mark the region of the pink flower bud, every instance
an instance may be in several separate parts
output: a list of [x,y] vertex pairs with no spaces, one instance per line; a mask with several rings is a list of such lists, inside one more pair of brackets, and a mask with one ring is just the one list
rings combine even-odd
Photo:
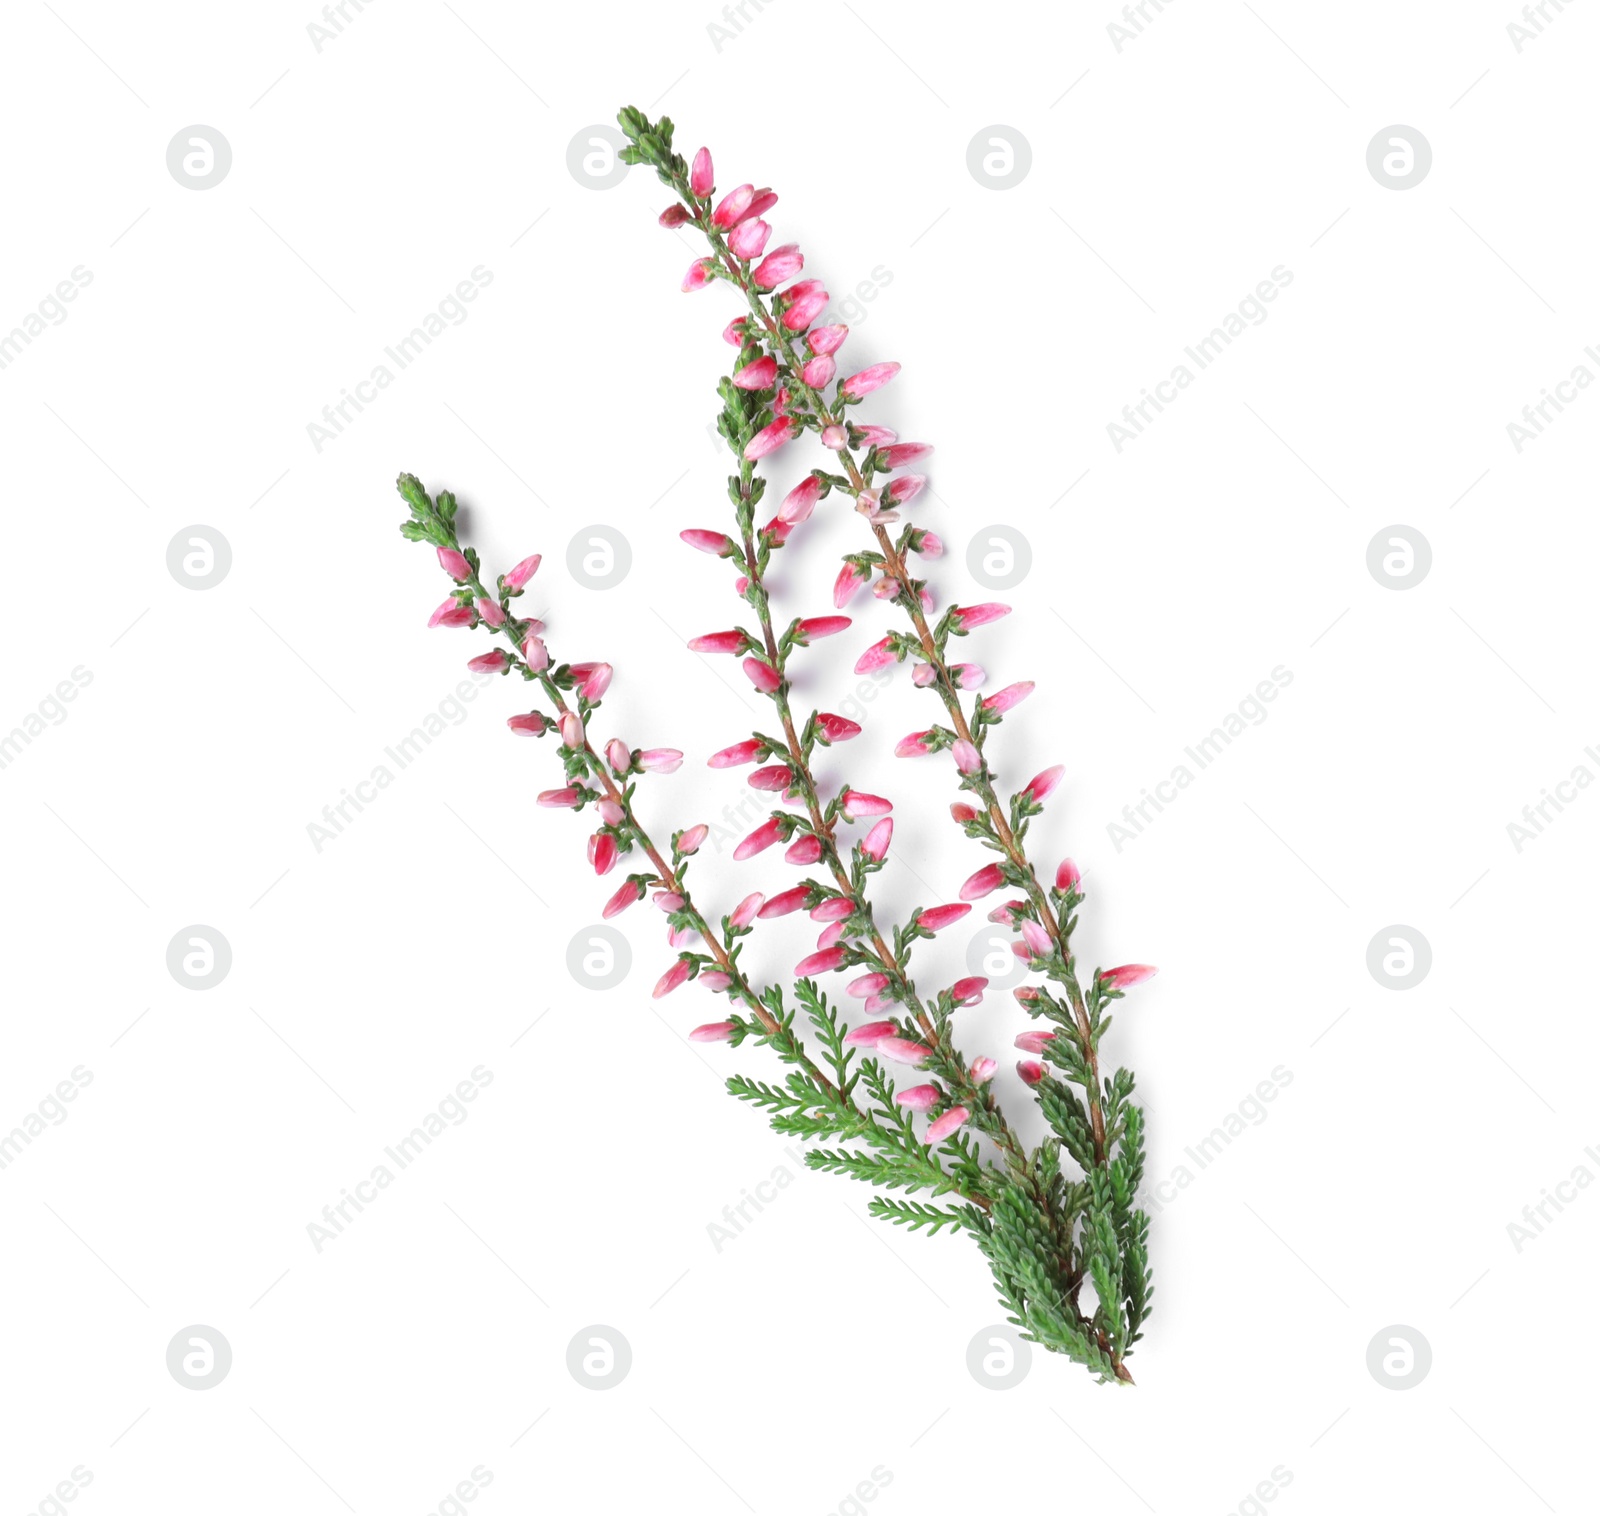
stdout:
[[477,603],[479,613],[483,621],[492,629],[498,630],[505,622],[505,614],[498,602],[487,597],[480,597]]
[[670,947],[674,949],[680,949],[691,944],[698,934],[690,927],[677,927],[669,924],[667,939]]
[[693,194],[703,198],[710,194],[714,185],[714,176],[712,159],[708,149],[702,146],[696,153],[692,163],[690,174],[690,187]]
[[632,880],[627,880],[619,887],[603,908],[601,917],[608,920],[618,915],[637,901],[642,895],[642,887]]
[[468,668],[475,672],[496,673],[507,667],[507,658],[503,651],[497,648],[490,652],[473,658],[468,663]]
[[428,623],[429,629],[440,626],[455,627],[471,626],[475,614],[472,606],[460,606],[453,597],[445,601],[431,613]]
[[632,753],[627,744],[620,739],[614,738],[607,743],[605,751],[607,761],[616,773],[620,775],[628,772],[632,766]]
[[804,867],[814,863],[820,859],[822,852],[821,841],[814,835],[808,833],[800,836],[790,845],[785,854],[785,861],[793,865]]
[[875,364],[845,379],[841,385],[842,392],[853,398],[861,398],[884,386],[897,375],[902,365],[896,362],[885,362]]
[[772,290],[779,284],[791,278],[804,267],[804,259],[796,244],[787,244],[771,251],[753,271],[751,277],[758,289]]
[[712,223],[716,228],[725,230],[736,225],[748,209],[754,197],[754,186],[747,183],[738,186],[732,190],[719,202],[712,216]]
[[860,846],[864,856],[873,861],[880,862],[885,858],[889,849],[895,824],[892,819],[886,817],[875,824],[869,831]]
[[716,993],[726,991],[732,983],[732,977],[728,974],[719,970],[710,970],[700,973],[699,982],[706,990]]
[[893,809],[892,803],[885,798],[850,789],[846,791],[843,800],[843,811],[846,818],[852,821],[886,815]]
[[777,364],[775,359],[768,354],[751,362],[733,374],[732,381],[736,388],[747,391],[756,391],[773,387],[777,377]]
[[793,782],[794,776],[792,769],[786,764],[764,766],[756,770],[748,777],[747,782],[752,788],[763,791],[780,793],[788,790]]
[[769,188],[764,187],[756,190],[754,197],[745,214],[746,219],[755,216],[764,216],[778,201],[778,195]]
[[836,372],[836,362],[830,355],[816,356],[806,362],[801,371],[801,378],[806,385],[814,390],[823,388],[831,382]]
[[1017,1035],[1013,1044],[1022,1051],[1037,1055],[1043,1053],[1048,1044],[1055,1040],[1057,1034],[1049,1031],[1031,1031]]
[[739,316],[730,321],[722,333],[723,340],[731,346],[738,348],[742,346],[749,318],[744,316]]
[[754,892],[741,901],[730,915],[730,924],[737,928],[747,927],[756,919],[765,899],[762,893]]
[[1124,989],[1146,981],[1156,974],[1157,970],[1154,966],[1138,964],[1129,964],[1102,971],[1099,976],[1103,982],[1116,989]]
[[979,813],[973,806],[963,802],[955,802],[950,805],[949,810],[953,820],[964,825],[976,819]]
[[506,588],[520,590],[526,586],[539,568],[542,558],[541,554],[532,554],[517,563],[505,577]]
[[835,971],[843,966],[846,956],[846,950],[836,946],[831,948],[815,952],[802,959],[795,967],[794,972],[797,977],[805,977]]
[[787,416],[781,416],[755,434],[745,448],[743,455],[747,461],[757,461],[775,451],[789,440],[794,433],[795,423]]
[[938,1086],[931,1084],[924,1084],[898,1091],[895,1096],[895,1103],[924,1114],[933,1108],[941,1100],[942,1092]]
[[640,768],[646,772],[668,774],[676,772],[682,764],[683,756],[681,751],[669,748],[653,748],[640,751],[637,761]]
[[805,884],[796,886],[768,899],[758,912],[759,919],[766,920],[785,916],[803,908],[810,893],[811,886]]
[[[930,559],[941,558],[946,548],[941,538],[931,531],[921,531],[914,540],[912,551]],[[921,476],[904,476],[908,478],[915,478]]]
[[841,569],[835,581],[833,598],[836,608],[843,608],[871,578],[871,571],[854,563],[846,563]]
[[812,352],[819,356],[827,356],[833,354],[841,347],[848,336],[849,328],[845,325],[830,325],[818,328],[808,334],[807,342]]
[[754,830],[736,848],[733,856],[736,861],[744,861],[756,855],[782,840],[784,824],[780,818],[774,816]]
[[865,651],[857,661],[854,671],[858,674],[865,674],[893,664],[898,660],[891,637],[885,637]]
[[970,904],[960,903],[953,903],[923,909],[918,915],[916,919],[918,925],[930,932],[936,932],[967,916],[971,910]]
[[1000,713],[1008,712],[1024,701],[1033,691],[1036,685],[1031,681],[1018,681],[984,698],[982,705],[987,709]]
[[930,1123],[927,1132],[927,1139],[930,1143],[942,1141],[968,1122],[970,1114],[967,1108],[962,1106],[954,1106]]
[[592,703],[600,699],[609,687],[613,676],[613,667],[607,663],[598,663],[583,677],[579,687],[579,692],[585,700]]
[[682,281],[681,288],[682,292],[692,292],[703,288],[712,280],[713,261],[709,258],[701,258],[691,264]]
[[844,451],[848,446],[848,431],[843,425],[831,424],[823,428],[820,437],[823,447],[836,452]]
[[828,744],[849,740],[861,734],[862,729],[860,725],[843,717],[829,713],[819,713],[817,717],[818,729],[824,740]]
[[963,630],[971,630],[998,620],[1011,613],[1011,606],[994,602],[974,606],[957,608],[954,613],[955,624]]
[[988,919],[993,922],[1010,925],[1014,923],[1015,913],[1029,909],[1029,901],[1018,899],[1012,899],[994,908],[988,915]]
[[539,806],[547,808],[576,808],[580,803],[580,795],[578,789],[573,786],[560,789],[543,791],[538,794],[536,802]]
[[761,528],[763,535],[780,547],[785,543],[792,532],[793,524],[785,520],[780,516],[775,516]]
[[809,518],[822,494],[822,482],[814,475],[809,475],[789,493],[780,505],[779,518],[796,525]]
[[999,1067],[995,1059],[985,1056],[980,1056],[972,1061],[969,1067],[969,1075],[973,1084],[980,1087],[993,1079]]
[[950,991],[955,1005],[964,1007],[978,1004],[981,1000],[989,982],[987,978],[980,976],[969,976],[956,981],[951,987]]
[[708,766],[719,769],[744,765],[756,761],[764,745],[756,739],[748,739],[725,748],[713,754],[708,760]]
[[904,505],[915,499],[925,488],[927,481],[926,476],[921,474],[907,474],[894,479],[888,486],[889,499],[893,504]]
[[575,751],[581,750],[585,745],[586,738],[583,724],[576,712],[569,711],[560,716],[559,729],[563,745]]
[[[889,600],[898,596],[903,590],[899,580],[889,576],[883,576],[873,585],[872,592],[875,597],[881,600]],[[913,682],[919,687],[925,687],[933,682],[935,671],[930,664],[920,664],[913,670]]]
[[781,318],[781,324],[788,332],[803,332],[826,307],[830,298],[828,291],[817,281],[806,281],[793,287],[788,293],[788,301]]
[[987,679],[986,671],[981,665],[971,662],[963,662],[948,666],[948,671],[958,688],[969,689],[980,687]]
[[845,1046],[874,1046],[885,1037],[894,1034],[896,1030],[896,1023],[891,1020],[880,1020],[866,1023],[850,1031],[843,1039]]
[[[735,1028],[732,1020],[696,1026],[689,1034],[689,1040],[702,1043],[731,1041]],[[703,973],[700,977],[703,983],[713,976]]]
[[626,818],[626,812],[621,804],[607,795],[597,802],[597,811],[604,823],[611,826],[620,825]]
[[589,860],[597,875],[603,876],[614,867],[618,857],[618,851],[615,839],[609,832],[598,832],[589,838],[588,851]]
[[854,998],[864,999],[876,995],[891,984],[890,976],[884,973],[874,971],[863,975],[847,984],[845,993]]
[[772,693],[780,687],[782,679],[775,669],[762,660],[755,657],[746,657],[743,661],[742,667],[750,681],[759,692]]
[[685,896],[675,891],[663,890],[655,893],[652,898],[653,903],[664,913],[669,915],[681,909],[685,903]]
[[1058,867],[1055,878],[1055,888],[1063,891],[1076,890],[1081,881],[1081,873],[1072,858],[1066,858]]
[[880,460],[886,469],[893,470],[916,461],[933,451],[932,445],[919,443],[906,443],[882,447],[879,454]]
[[828,922],[843,920],[855,912],[854,902],[847,896],[838,896],[823,899],[810,909],[809,914],[813,920]]
[[962,885],[959,893],[962,900],[969,901],[980,899],[1001,888],[1004,882],[1001,866],[997,863],[991,863],[972,874]]
[[932,1053],[932,1049],[917,1041],[897,1036],[885,1036],[875,1043],[875,1050],[892,1061],[919,1068]]
[[1036,803],[1041,803],[1057,788],[1065,773],[1064,765],[1057,765],[1043,771],[1034,777],[1024,788],[1024,792]]
[[723,557],[732,556],[738,552],[737,545],[726,534],[704,529],[689,529],[679,533],[681,540],[700,551]]
[[701,635],[689,640],[688,647],[691,651],[707,654],[729,654],[738,653],[745,644],[745,633],[741,630],[735,629],[727,631]]
[[680,836],[676,845],[676,851],[681,856],[689,856],[695,854],[703,844],[709,833],[709,828],[704,822],[687,828]]
[[471,567],[464,555],[455,549],[441,546],[437,548],[437,555],[440,565],[449,576],[458,582],[464,583],[472,577]]
[[659,979],[652,992],[652,998],[659,999],[674,991],[689,978],[690,964],[679,958]]
[[689,210],[680,202],[675,202],[660,213],[658,217],[658,225],[667,229],[673,229],[681,226],[690,221],[691,217]]
[[911,733],[899,740],[894,750],[895,756],[902,758],[920,756],[932,751],[933,733],[930,728],[922,731]]
[[821,616],[800,619],[797,628],[798,636],[804,644],[841,633],[851,626],[851,618],[844,616]]
[[952,745],[951,752],[959,772],[965,775],[970,775],[979,771],[982,765],[981,756],[974,744],[966,739],[959,739]]
[[832,947],[841,941],[845,934],[845,923],[841,921],[829,924],[819,935],[817,941],[818,950]]
[[766,245],[771,232],[771,226],[758,216],[745,218],[733,230],[728,239],[729,248],[739,260],[748,261],[760,257]]
[[1017,1072],[1024,1083],[1030,1086],[1036,1086],[1043,1080],[1046,1071],[1041,1063],[1034,1059],[1019,1060],[1016,1066]]
[[507,724],[511,731],[519,735],[530,736],[540,736],[544,731],[548,723],[543,715],[536,711],[507,718]]
[[536,633],[530,633],[525,639],[521,648],[522,655],[530,670],[537,674],[549,667],[549,654],[543,641]]
[[1042,958],[1051,956],[1054,951],[1054,943],[1049,933],[1043,925],[1031,918],[1024,918],[1018,925],[1024,941],[1034,956]]

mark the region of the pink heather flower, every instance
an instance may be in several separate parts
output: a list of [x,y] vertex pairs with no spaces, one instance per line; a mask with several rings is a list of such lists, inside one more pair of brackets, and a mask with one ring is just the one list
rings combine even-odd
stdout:
[[1057,788],[1065,772],[1064,766],[1056,765],[1043,771],[1034,777],[1024,788],[1024,793],[1028,794],[1034,802],[1041,803]]
[[823,355],[807,360],[801,371],[802,381],[809,387],[815,390],[821,389],[831,382],[836,372],[836,362],[831,356]]
[[477,603],[480,616],[485,623],[492,629],[498,630],[505,622],[505,614],[498,602],[487,597],[480,597]]
[[583,723],[576,712],[569,711],[560,716],[559,727],[562,743],[567,747],[575,751],[582,749],[586,741]]
[[736,848],[733,856],[736,861],[744,861],[756,855],[782,840],[783,830],[783,822],[779,817],[773,817],[754,830]]
[[858,674],[865,674],[895,663],[897,659],[891,637],[885,637],[865,651],[857,661],[854,672]]
[[824,898],[809,910],[809,915],[813,920],[827,922],[839,921],[854,913],[855,907],[852,900],[845,896]]
[[758,912],[759,919],[767,920],[785,916],[803,908],[810,893],[811,886],[803,884],[794,887],[768,899]]
[[654,748],[641,751],[637,760],[640,768],[645,772],[667,774],[676,772],[683,762],[683,755],[681,751],[669,748]]
[[999,1068],[995,1059],[985,1056],[980,1056],[972,1061],[969,1067],[969,1073],[972,1083],[977,1086],[981,1086],[992,1080]]
[[786,763],[761,767],[748,776],[747,782],[753,789],[771,792],[782,792],[787,790],[793,782],[794,776],[793,772]]
[[756,761],[764,745],[756,739],[748,739],[723,749],[713,754],[708,760],[708,766],[719,769],[744,765]]
[[798,524],[809,518],[822,494],[822,482],[814,475],[808,475],[801,483],[791,490],[780,505],[778,518],[793,524]]
[[886,815],[893,809],[892,803],[885,798],[850,789],[845,792],[843,803],[843,811],[846,818],[852,821]]
[[973,606],[956,608],[954,615],[955,624],[963,630],[971,630],[998,620],[1009,614],[1012,607],[1001,603],[992,602]]
[[663,974],[656,984],[652,992],[652,998],[662,998],[682,985],[689,977],[690,965],[680,958]]
[[464,555],[454,549],[442,546],[437,548],[437,555],[440,565],[449,576],[458,582],[464,583],[472,577],[471,567]]
[[691,944],[697,934],[691,927],[677,927],[669,924],[667,939],[670,946],[675,949],[680,949]]
[[1045,1070],[1042,1064],[1034,1059],[1019,1060],[1016,1066],[1017,1072],[1024,1083],[1030,1086],[1037,1086],[1045,1076]]
[[692,163],[690,175],[690,186],[692,194],[703,198],[710,194],[714,185],[714,175],[712,158],[707,148],[701,147],[696,153]]
[[1050,956],[1054,950],[1054,944],[1050,935],[1044,926],[1032,918],[1024,918],[1019,925],[1022,938],[1033,955],[1041,958]]
[[845,923],[841,921],[828,924],[818,937],[817,942],[818,949],[825,949],[833,946],[843,939],[845,932]]
[[785,520],[780,516],[776,516],[761,528],[762,533],[781,547],[787,540],[793,529],[793,524]]
[[808,833],[802,835],[793,842],[785,853],[785,861],[796,866],[807,866],[818,861],[822,853],[821,841],[814,835]]
[[671,229],[684,225],[691,219],[690,212],[681,202],[675,202],[660,213],[658,217],[658,225],[667,229]]
[[[875,583],[872,590],[873,595],[880,600],[893,599],[901,593],[902,586],[898,580],[889,576],[883,576]],[[925,687],[932,682],[935,673],[931,665],[919,665],[913,674],[913,682],[920,687]]]
[[841,347],[848,336],[849,330],[848,326],[835,324],[818,328],[808,335],[807,342],[812,352],[819,356],[830,356]]
[[615,839],[609,832],[598,832],[589,838],[588,851],[589,860],[597,875],[603,876],[615,866],[618,856],[618,851]]
[[844,426],[836,424],[830,424],[823,429],[820,435],[821,442],[825,448],[837,452],[845,450],[848,445],[848,432]]
[[863,729],[859,724],[834,714],[824,712],[817,715],[818,728],[826,744],[850,740],[859,735]]
[[853,398],[860,398],[884,386],[897,375],[902,365],[896,362],[885,362],[875,364],[845,379],[840,387],[844,394]]
[[688,644],[690,650],[698,653],[715,654],[729,654],[738,653],[745,644],[745,633],[741,630],[736,629],[727,631],[702,635],[691,639]]
[[1011,710],[1024,701],[1033,691],[1036,685],[1031,681],[1018,681],[984,698],[982,704],[985,708],[1002,714]]
[[866,1023],[850,1031],[842,1040],[846,1046],[874,1046],[885,1037],[893,1034],[896,1030],[896,1022],[889,1020],[881,1020]]
[[889,428],[876,425],[858,427],[863,443],[868,446],[885,447],[895,443],[898,439],[898,433]]
[[459,627],[471,625],[474,619],[474,612],[471,606],[460,606],[453,597],[445,601],[431,613],[428,623],[429,629],[440,626]]
[[538,674],[549,667],[549,655],[543,640],[535,633],[530,633],[524,641],[521,648],[522,655],[530,670]]
[[[941,538],[931,531],[921,531],[915,539],[912,551],[925,557],[932,559],[941,558],[946,548]],[[906,478],[919,478],[923,476],[913,476],[906,476]],[[894,485],[890,486],[893,492]],[[901,481],[895,481],[896,485]]]
[[959,772],[965,775],[970,775],[979,771],[982,765],[981,755],[973,743],[966,739],[958,739],[952,746],[951,751]]
[[886,817],[875,824],[869,831],[860,846],[864,856],[873,861],[880,862],[885,858],[889,849],[894,829],[893,819]]
[[579,791],[574,786],[560,789],[544,791],[538,794],[536,803],[541,807],[552,808],[576,808],[580,802]]
[[506,588],[518,590],[523,589],[536,573],[542,560],[542,556],[536,553],[524,558],[505,576]]
[[942,1092],[938,1086],[931,1084],[924,1084],[898,1091],[895,1096],[895,1103],[919,1112],[925,1113],[933,1108],[940,1100]]
[[872,972],[861,976],[846,985],[846,994],[854,998],[863,999],[874,996],[890,985],[891,981],[889,975],[879,972]]
[[757,216],[764,216],[778,201],[778,195],[766,186],[757,190],[751,203],[745,213],[745,220]]
[[774,358],[768,355],[755,360],[732,375],[732,382],[737,388],[747,391],[756,391],[773,387],[777,377],[777,364]]
[[681,894],[675,891],[659,891],[652,896],[653,903],[664,913],[670,914],[679,910],[683,907],[685,900]]
[[739,260],[748,261],[760,257],[771,233],[771,226],[758,216],[745,218],[733,230],[728,239],[729,248]]
[[966,1107],[954,1106],[932,1122],[927,1129],[927,1139],[930,1143],[941,1141],[950,1136],[970,1120],[970,1114]]
[[754,892],[741,901],[730,915],[730,925],[740,928],[749,926],[757,917],[765,898],[761,892]]
[[712,223],[717,229],[726,230],[735,226],[745,214],[754,198],[754,186],[747,183],[738,186],[729,192],[719,203],[713,213]]
[[682,281],[681,288],[682,292],[692,292],[703,288],[711,282],[714,265],[710,258],[702,258],[691,264]]
[[804,259],[796,244],[786,244],[770,252],[752,272],[751,279],[759,289],[770,290],[797,274],[804,267]]
[[1013,1044],[1022,1051],[1037,1055],[1043,1053],[1047,1045],[1055,1039],[1057,1033],[1046,1031],[1031,1031],[1017,1035]]
[[829,292],[816,281],[807,281],[803,284],[794,286],[789,292],[789,301],[781,318],[781,325],[789,332],[803,332],[827,306],[830,298]]
[[628,908],[640,898],[642,891],[641,887],[633,880],[628,880],[621,885],[603,907],[602,917],[609,920]]
[[607,743],[605,751],[607,761],[618,775],[628,773],[632,766],[632,753],[627,744],[620,739],[614,738]]
[[[936,682],[937,672],[931,663],[919,662],[914,664],[911,677],[914,685],[919,688],[928,688]],[[898,591],[898,584],[892,580],[881,580],[878,588],[888,585]]]
[[1075,890],[1081,882],[1081,873],[1072,858],[1066,858],[1058,867],[1055,878],[1055,888],[1062,891]]
[[1026,900],[1014,899],[1003,903],[992,910],[987,917],[990,921],[1002,924],[1013,924],[1013,919],[1016,912],[1028,910],[1029,904]]
[[836,946],[831,948],[815,952],[802,959],[795,967],[794,972],[797,977],[808,977],[813,975],[835,971],[843,966],[846,955],[845,949]]
[[727,990],[732,983],[732,977],[728,974],[719,970],[711,970],[700,973],[699,982],[707,990],[713,992],[721,992]]
[[[876,439],[867,439],[882,448],[879,457],[882,464],[886,469],[893,470],[916,461],[933,451],[931,444],[911,443],[883,446],[877,444]],[[894,434],[890,433],[889,442],[893,443]]]
[[1153,977],[1158,972],[1154,966],[1138,964],[1129,964],[1102,971],[1099,977],[1112,988],[1123,989],[1139,984]]
[[1001,888],[1004,882],[1001,866],[997,863],[992,863],[975,872],[962,884],[959,894],[962,901],[971,901],[980,899]]
[[505,653],[497,648],[490,652],[473,658],[468,663],[468,668],[476,672],[495,673],[505,668],[507,662]]
[[932,1049],[917,1041],[897,1036],[884,1036],[875,1043],[876,1051],[892,1061],[919,1068],[932,1053]]
[[625,820],[626,814],[622,805],[608,796],[600,799],[597,803],[597,811],[604,823],[611,826],[618,826]]
[[722,336],[724,341],[735,348],[742,347],[744,340],[744,334],[749,318],[744,316],[739,316],[730,321],[723,331]]
[[891,502],[897,505],[907,504],[922,492],[927,482],[926,476],[921,474],[909,474],[898,477],[889,483],[888,492]]
[[835,581],[833,598],[836,608],[842,609],[859,591],[871,578],[871,571],[857,564],[846,563],[841,569]]
[[1028,1006],[1040,999],[1040,989],[1036,986],[1023,986],[1013,990],[1013,995],[1020,1005]]
[[680,856],[688,856],[697,852],[707,838],[709,831],[707,824],[701,823],[690,827],[681,834],[676,845],[676,850]]
[[746,657],[743,661],[742,667],[747,676],[758,691],[769,693],[776,691],[782,683],[782,679],[775,669],[760,659],[753,657]]
[[971,910],[970,904],[960,903],[952,903],[923,909],[917,916],[917,924],[930,932],[937,932],[968,915]]
[[754,462],[766,456],[785,444],[794,433],[795,424],[788,416],[781,416],[753,436],[744,450],[743,457],[748,461]]
[[[730,1041],[734,1033],[734,1024],[731,1020],[696,1026],[689,1034],[689,1040],[704,1043]],[[713,977],[707,973],[700,976],[703,982]]]
[[969,976],[956,981],[950,990],[955,1006],[971,1006],[980,1003],[989,982],[984,976]]
[[987,679],[987,672],[981,665],[971,662],[964,662],[947,666],[958,688],[969,689],[980,687]]
[[972,806],[963,802],[955,802],[950,805],[949,810],[953,820],[963,825],[976,819],[978,814],[977,810]]
[[894,751],[896,757],[913,757],[923,755],[932,751],[933,733],[930,728],[904,736],[897,744]]
[[507,718],[507,725],[512,732],[525,736],[540,736],[546,728],[547,724],[544,716],[536,711]]
[[584,699],[592,703],[600,699],[609,687],[614,673],[611,665],[604,662],[596,664],[583,678],[578,690]]
[[736,544],[726,534],[704,529],[689,529],[680,532],[680,539],[700,551],[719,556],[733,556],[738,550]]

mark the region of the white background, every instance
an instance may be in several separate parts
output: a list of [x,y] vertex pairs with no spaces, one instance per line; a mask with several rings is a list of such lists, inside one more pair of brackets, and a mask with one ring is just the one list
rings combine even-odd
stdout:
[[[80,265],[93,280],[0,374],[8,549],[0,731],[23,723],[77,667],[93,678],[0,773],[8,901],[0,1130],[20,1123],[78,1065],[93,1081],[0,1175],[6,1375],[0,1476],[8,1511],[34,1510],[82,1465],[73,1511],[435,1512],[476,1466],[491,1474],[471,1510],[856,1511],[954,1510],[974,1499],[1221,1516],[1280,1470],[1273,1511],[1589,1509],[1594,1190],[1517,1248],[1506,1228],[1600,1143],[1592,1086],[1593,789],[1517,851],[1506,827],[1600,742],[1592,675],[1594,392],[1518,453],[1505,428],[1600,340],[1593,284],[1593,11],[1570,6],[1518,52],[1511,4],[1172,3],[1117,50],[1114,8],[779,2],[719,40],[710,2],[562,7],[381,0],[316,47],[311,6],[17,4],[7,10],[1,330],[17,324]],[[868,1223],[864,1188],[806,1172],[720,1252],[707,1226],[791,1156],[718,1082],[765,1055],[685,1043],[709,998],[647,996],[670,956],[647,906],[623,918],[633,971],[605,994],[573,983],[565,953],[610,891],[582,868],[583,821],[533,809],[553,753],[505,734],[520,691],[501,681],[320,852],[307,829],[452,691],[482,639],[423,626],[446,586],[426,551],[398,537],[397,470],[457,489],[491,568],[544,552],[532,593],[559,656],[616,663],[600,733],[687,750],[684,770],[641,789],[659,833],[741,804],[749,791],[702,762],[763,715],[733,664],[687,654],[682,638],[734,623],[724,568],[680,546],[677,530],[725,523],[724,462],[708,436],[729,293],[678,294],[693,243],[653,226],[664,194],[643,170],[600,192],[568,172],[567,146],[627,102],[675,116],[682,150],[712,145],[721,182],[775,185],[775,226],[840,297],[865,280],[845,369],[894,357],[906,371],[861,413],[938,447],[919,517],[951,544],[934,577],[944,600],[977,600],[966,545],[996,523],[1022,531],[1034,558],[1011,619],[967,644],[995,676],[1040,684],[990,750],[1010,785],[1059,760],[1070,774],[1034,833],[1042,868],[1070,850],[1089,880],[1083,958],[1162,966],[1120,1013],[1106,1053],[1137,1070],[1160,1181],[1278,1066],[1293,1082],[1153,1220],[1156,1311],[1123,1392],[1041,1353],[1014,1390],[975,1383],[966,1348],[1002,1316],[975,1248]],[[935,713],[902,672],[823,771],[891,794],[901,821],[879,911],[950,898],[980,858],[944,817],[950,768],[888,761],[891,742]],[[479,1064],[494,1080],[421,1161],[319,1253],[306,1227]],[[467,316],[320,452],[306,428],[477,265],[493,275]],[[1279,265],[1294,276],[1267,315],[1120,453],[1105,428]],[[1239,740],[1130,843],[1107,828],[1278,665],[1293,681]],[[794,542],[777,579],[785,614],[822,612],[837,556],[863,540],[830,503]],[[857,691],[850,663],[893,614],[864,600],[851,633],[804,657],[803,698],[837,709]],[[997,994],[964,1017],[963,1046],[1002,1057],[1007,1105],[1040,1135],[1009,1064],[1021,1010]],[[633,572],[605,594],[571,581],[566,546],[596,522],[628,537]],[[568,1340],[598,1322],[632,1344],[629,1377],[599,1394],[568,1374]],[[231,1374],[201,1393],[168,1375],[167,1342],[195,1322],[230,1340]],[[197,922],[232,944],[228,978],[197,994],[167,972],[168,941]],[[1432,944],[1429,977],[1396,993],[1367,971],[1368,942],[1396,923]],[[1432,143],[1428,178],[1395,192],[1367,171],[1368,141],[1395,123]],[[167,172],[167,143],[192,123],[227,137],[231,172],[199,193]],[[1397,592],[1368,572],[1367,544],[1394,523],[1426,535],[1432,572]],[[713,908],[792,881],[776,854],[739,867],[710,849],[697,886]],[[168,541],[197,523],[227,538],[231,572],[202,592],[168,573]],[[1431,1344],[1430,1375],[1398,1393],[1368,1373],[1368,1342],[1392,1324]],[[968,173],[967,144],[990,125],[1027,139],[1031,171],[1002,192]],[[753,960],[780,975],[811,939],[801,916],[759,934]],[[964,971],[959,930],[918,964],[928,986]],[[778,490],[818,460],[804,444],[774,459]]]

